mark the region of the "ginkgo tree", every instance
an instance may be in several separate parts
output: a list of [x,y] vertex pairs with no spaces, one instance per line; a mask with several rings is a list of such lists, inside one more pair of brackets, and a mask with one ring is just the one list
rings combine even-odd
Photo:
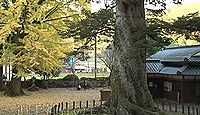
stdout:
[[2,45],[1,52],[1,65],[6,64],[10,64],[12,67],[13,76],[9,86],[8,87],[8,94],[14,96],[22,94],[21,85],[21,77],[26,75],[32,71],[39,70],[44,72],[49,73],[61,67],[61,62],[58,60],[64,57],[73,49],[74,39],[65,39],[59,34],[63,29],[67,30],[67,21],[74,21],[78,20],[81,15],[81,11],[85,10],[89,10],[89,4],[80,0],[75,2],[68,2],[53,0],[1,0],[0,17],[0,44]]

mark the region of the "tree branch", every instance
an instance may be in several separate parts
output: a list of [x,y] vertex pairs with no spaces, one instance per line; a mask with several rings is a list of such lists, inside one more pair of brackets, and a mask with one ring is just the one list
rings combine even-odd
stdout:
[[48,19],[43,21],[45,24],[45,22],[58,20],[68,18],[78,15],[79,14],[74,14],[74,15],[62,17],[52,19]]
[[105,61],[107,60],[105,60],[101,57],[98,55],[97,55],[102,62],[111,70],[111,69],[110,65]]

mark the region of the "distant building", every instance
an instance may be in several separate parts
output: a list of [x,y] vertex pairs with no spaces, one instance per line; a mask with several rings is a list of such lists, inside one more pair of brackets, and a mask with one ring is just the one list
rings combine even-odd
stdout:
[[160,51],[153,55],[148,58],[146,64],[148,79],[148,85],[151,93],[154,98],[165,98],[179,102],[184,103],[200,103],[200,45],[196,45],[192,46],[186,46],[171,48],[167,48],[161,51]]
[[[84,72],[93,72],[94,67],[93,69],[93,67],[89,67],[84,65],[76,65],[74,68],[75,73]],[[67,65],[63,65],[62,67],[62,71],[60,72],[65,73],[72,73],[72,71],[71,67]]]
[[70,66],[63,65],[62,68],[61,73],[71,73],[71,70]]

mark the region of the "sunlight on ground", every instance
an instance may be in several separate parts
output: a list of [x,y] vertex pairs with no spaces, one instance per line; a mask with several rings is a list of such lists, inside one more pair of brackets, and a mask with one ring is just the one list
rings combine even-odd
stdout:
[[[76,73],[76,75],[80,78],[84,77],[89,78],[94,78],[95,74],[94,76],[94,73]],[[97,77],[108,77],[110,73],[97,73]],[[61,78],[62,78],[70,73],[62,73],[58,76]]]
[[[95,77],[94,73],[75,73],[75,75],[76,75],[80,78],[84,77],[89,78],[94,78]],[[62,78],[66,76],[71,73],[60,73],[59,77],[54,77],[49,79],[64,79]],[[97,77],[109,77],[110,73],[108,72],[106,73],[97,73]],[[36,79],[43,79],[43,76],[38,75],[34,75],[35,78],[36,76]],[[31,79],[33,76],[28,77],[30,76],[26,77],[26,80]],[[22,77],[22,81],[24,81],[24,77]]]

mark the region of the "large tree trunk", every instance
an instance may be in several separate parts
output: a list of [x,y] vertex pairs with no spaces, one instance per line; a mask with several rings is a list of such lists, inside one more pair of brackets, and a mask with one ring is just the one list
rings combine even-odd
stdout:
[[23,94],[21,86],[21,77],[15,77],[17,78],[12,78],[10,85],[9,89],[10,87],[9,91],[10,89],[10,96],[19,96]]
[[117,0],[117,11],[116,30],[116,34],[114,40],[114,61],[112,77],[112,90],[111,113],[114,115],[153,115],[158,113],[152,112],[153,108],[154,110],[154,105],[152,97],[148,89],[147,82],[147,78],[145,66],[145,27],[144,1],[145,0]]
[[7,84],[7,88],[6,95],[11,96],[19,96],[24,94],[23,90],[22,92],[21,81],[21,77],[16,77],[15,74],[17,74],[17,70],[14,68],[12,72],[13,72],[13,76],[12,77],[11,82],[10,82]]

